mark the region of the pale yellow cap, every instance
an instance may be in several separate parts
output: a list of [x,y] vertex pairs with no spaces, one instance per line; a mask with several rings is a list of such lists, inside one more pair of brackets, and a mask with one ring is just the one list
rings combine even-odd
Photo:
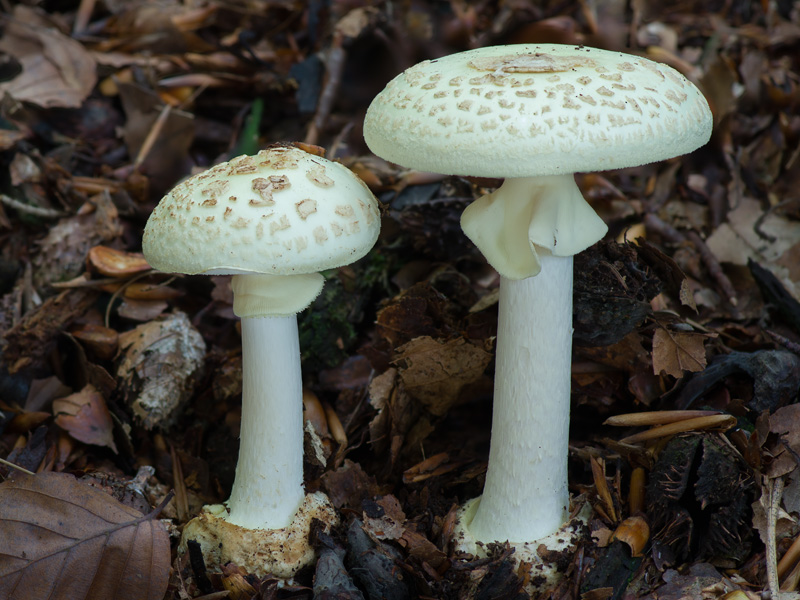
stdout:
[[599,171],[639,165],[685,154],[705,144],[711,135],[712,116],[705,98],[689,80],[669,66],[629,54],[574,45],[528,44],[479,48],[420,63],[397,75],[372,102],[365,117],[364,136],[369,148],[380,157],[409,168],[446,174],[511,178]]
[[144,230],[143,250],[149,265],[161,271],[191,274],[242,274],[255,273],[281,275],[312,273],[348,264],[364,256],[375,243],[381,226],[377,200],[363,182],[345,166],[288,145],[274,145],[253,156],[240,156],[183,181],[162,199],[151,215]]

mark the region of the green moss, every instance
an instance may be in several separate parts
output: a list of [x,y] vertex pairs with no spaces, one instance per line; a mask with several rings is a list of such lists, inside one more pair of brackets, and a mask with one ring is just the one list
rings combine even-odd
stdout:
[[299,337],[304,371],[314,372],[337,365],[348,356],[347,349],[355,338],[355,329],[351,320],[353,305],[353,294],[347,293],[338,277],[334,276],[328,279],[319,297],[302,313],[298,316]]

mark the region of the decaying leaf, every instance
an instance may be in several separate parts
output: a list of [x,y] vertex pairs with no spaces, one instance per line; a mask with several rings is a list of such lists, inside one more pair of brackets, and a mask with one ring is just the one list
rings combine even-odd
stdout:
[[650,538],[650,530],[646,519],[640,516],[630,516],[619,524],[614,532],[614,538],[626,543],[631,548],[631,556],[636,557],[642,556]]
[[96,82],[96,64],[90,53],[80,44],[63,34],[49,24],[30,7],[18,4],[14,11],[14,18],[5,20],[3,34],[0,38],[0,50],[12,54],[22,66],[22,72],[9,82],[0,84],[0,92],[7,93],[19,101],[25,101],[47,108],[59,107],[78,108],[91,92]]
[[706,367],[706,357],[704,343],[708,335],[691,332],[680,332],[660,328],[655,331],[653,338],[653,368],[655,375],[663,372],[674,377],[679,378],[683,376],[683,371],[699,372]]
[[32,598],[49,598],[53,600],[78,600],[86,598],[100,598],[161,600],[167,588],[171,559],[168,533],[154,514],[145,515],[120,503],[104,493],[79,482],[72,475],[50,472],[32,476],[22,474],[0,484],[0,581],[0,597],[9,600],[24,600]]
[[53,401],[53,411],[56,416],[55,421],[74,438],[85,443],[108,447],[116,453],[117,449],[113,439],[113,424],[105,400],[98,390],[93,385],[88,385],[76,393]]
[[422,336],[412,340],[397,349],[397,358],[393,361],[398,367],[400,376],[408,393],[424,404],[431,413],[437,416],[442,416],[456,403],[463,388],[474,383],[480,378],[491,359],[491,354],[460,337],[445,342],[434,339],[428,336]]
[[398,369],[392,368],[374,378],[369,387],[370,404],[379,412],[369,425],[371,443],[376,452],[382,452],[392,444],[397,444],[396,440],[402,442],[404,437],[418,419],[422,410],[418,402],[415,402],[405,390],[398,374]]
[[38,287],[45,287],[52,283],[66,281],[79,275],[85,269],[85,259],[92,246],[113,240],[121,233],[118,210],[107,192],[96,196],[92,202],[94,210],[63,218],[48,233],[39,243],[39,251],[34,258],[34,284]]
[[678,296],[682,304],[688,306],[693,310],[698,311],[688,284],[687,278],[675,260],[642,238],[637,238],[637,255],[651,268],[670,291]]
[[6,345],[3,351],[3,358],[9,366],[9,372],[13,373],[23,368],[38,366],[44,362],[55,346],[59,333],[80,315],[84,313],[97,297],[97,293],[92,290],[76,290],[67,291],[49,298],[35,310],[29,313],[16,325],[4,334]]
[[454,331],[451,322],[452,302],[426,282],[414,285],[397,296],[377,313],[377,332],[395,346],[399,346],[417,337],[428,336],[440,338],[450,336]]
[[120,336],[120,348],[123,353],[117,368],[117,375],[121,380],[126,398],[136,418],[148,429],[168,426],[175,415],[176,409],[192,395],[195,385],[202,373],[206,348],[202,336],[192,325],[185,313],[176,312],[163,318],[142,324]]

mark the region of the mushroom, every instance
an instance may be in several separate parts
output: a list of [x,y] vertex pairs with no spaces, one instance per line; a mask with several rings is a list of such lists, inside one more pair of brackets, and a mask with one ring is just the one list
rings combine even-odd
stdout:
[[226,505],[205,506],[202,514],[184,527],[181,549],[185,551],[188,539],[198,541],[209,564],[222,564],[232,560],[254,574],[290,577],[315,557],[306,539],[312,517],[332,525],[337,515],[323,493],[305,494],[303,484],[303,429],[301,368],[296,313],[307,307],[321,291],[325,280],[320,271],[348,264],[364,256],[375,243],[381,226],[377,202],[367,187],[347,167],[288,145],[274,145],[253,156],[240,156],[181,182],[159,202],[145,226],[142,249],[150,265],[160,271],[190,274],[233,274],[234,313],[241,318],[243,387],[240,450],[232,492]]
[[501,187],[471,204],[462,214],[462,228],[501,276],[492,430],[488,469],[483,495],[464,506],[461,521],[465,550],[480,551],[476,544],[507,540],[534,559],[539,542],[547,538],[564,540],[569,507],[567,469],[572,327],[572,256],[601,239],[608,228],[582,197],[572,174],[641,165],[690,152],[708,141],[713,122],[707,103],[696,87],[674,69],[641,57],[580,46],[543,44],[487,47],[422,62],[397,75],[371,103],[364,122],[364,139],[375,154],[405,167],[452,175],[506,178]]

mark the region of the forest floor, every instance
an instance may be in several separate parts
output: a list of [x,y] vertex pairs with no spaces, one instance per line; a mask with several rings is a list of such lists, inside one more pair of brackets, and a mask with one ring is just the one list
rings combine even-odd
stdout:
[[[711,142],[691,154],[650,165],[576,177],[580,190],[610,228],[605,240],[575,258],[574,336],[569,464],[569,491],[592,508],[583,539],[560,561],[561,581],[532,593],[534,598],[637,599],[759,598],[794,592],[800,580],[800,408],[800,6],[795,2],[609,2],[277,0],[125,1],[2,2],[0,35],[0,458],[0,593],[5,598],[104,598],[123,581],[118,598],[527,598],[532,572],[514,562],[512,548],[497,544],[484,559],[456,552],[451,541],[458,507],[483,490],[489,447],[499,277],[460,230],[460,214],[469,203],[498,186],[500,180],[448,177],[402,169],[370,153],[361,130],[367,105],[392,77],[420,61],[482,46],[519,43],[581,44],[639,55],[673,66],[700,88],[714,112]],[[353,265],[327,272],[324,292],[298,317],[307,415],[305,489],[327,493],[342,524],[311,539],[323,558],[287,583],[229,564],[220,572],[177,552],[181,528],[206,505],[225,501],[233,483],[241,418],[241,340],[228,277],[165,276],[150,269],[141,252],[144,223],[162,196],[185,176],[280,141],[317,146],[360,176],[381,202],[382,232],[373,251]]]

